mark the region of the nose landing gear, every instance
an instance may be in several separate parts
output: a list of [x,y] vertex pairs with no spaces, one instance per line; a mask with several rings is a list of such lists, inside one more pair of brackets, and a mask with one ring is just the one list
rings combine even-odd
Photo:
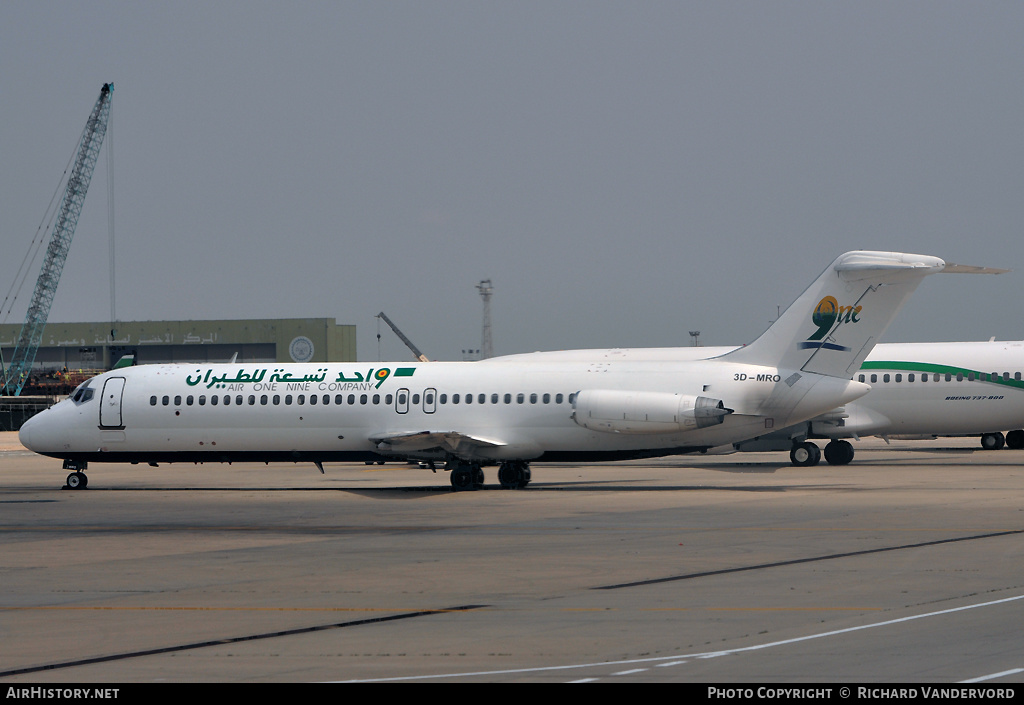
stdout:
[[67,476],[65,488],[75,490],[85,489],[88,484],[88,479],[86,475],[83,471],[87,468],[86,462],[79,462],[71,460],[65,460],[63,464],[64,469],[73,471]]

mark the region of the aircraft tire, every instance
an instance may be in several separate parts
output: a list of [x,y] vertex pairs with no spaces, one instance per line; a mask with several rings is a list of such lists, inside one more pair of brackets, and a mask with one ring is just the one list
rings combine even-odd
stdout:
[[503,489],[520,489],[526,486],[530,479],[530,472],[529,467],[526,463],[520,462],[506,462],[501,464],[498,473],[498,479]]
[[791,463],[795,466],[802,467],[811,467],[818,464],[822,453],[816,444],[809,442],[802,442],[794,445],[790,452]]
[[450,481],[452,486],[455,491],[463,491],[476,489],[476,475],[472,466],[466,465],[460,465],[450,472]]
[[1018,430],[1009,431],[1005,437],[1007,447],[1014,449],[1020,449],[1024,448],[1024,430]]
[[855,453],[852,444],[845,440],[833,440],[828,443],[824,450],[824,456],[828,464],[833,465],[846,465],[852,462]]
[[86,488],[88,483],[88,479],[86,475],[79,471],[68,474],[66,481],[66,487],[73,490],[81,490]]
[[999,432],[995,433],[986,433],[981,436],[981,445],[984,450],[997,450],[1002,448],[1005,443],[1005,439],[1002,433]]
[[498,471],[498,479],[502,489],[516,489],[518,486],[518,478],[515,466],[511,463],[502,463]]

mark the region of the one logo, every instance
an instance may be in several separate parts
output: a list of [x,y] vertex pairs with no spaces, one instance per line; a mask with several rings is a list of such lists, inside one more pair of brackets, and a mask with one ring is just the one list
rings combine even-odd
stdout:
[[831,296],[825,296],[818,303],[811,317],[813,324],[819,328],[805,341],[799,344],[801,349],[814,348],[823,348],[833,350],[849,351],[850,348],[832,343],[815,341],[820,341],[835,330],[839,325],[859,322],[859,316],[862,310],[862,306],[841,306],[836,298]]

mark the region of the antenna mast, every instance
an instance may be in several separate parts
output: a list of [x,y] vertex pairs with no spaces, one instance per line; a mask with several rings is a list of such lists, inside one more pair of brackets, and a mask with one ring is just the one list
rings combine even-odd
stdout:
[[490,300],[493,293],[493,287],[490,279],[480,281],[476,288],[478,289],[483,300],[483,327],[482,334],[481,359],[487,359],[493,356],[493,347],[491,331],[491,317]]

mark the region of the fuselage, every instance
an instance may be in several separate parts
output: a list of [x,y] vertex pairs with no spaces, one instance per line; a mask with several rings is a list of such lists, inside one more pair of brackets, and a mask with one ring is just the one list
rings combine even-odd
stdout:
[[925,343],[878,345],[868,357],[856,379],[871,385],[872,391],[862,399],[846,405],[847,417],[842,427],[846,435],[971,435],[1024,427],[1024,341]]
[[[583,351],[508,356],[479,362],[186,365],[154,365],[118,369],[93,378],[69,398],[26,422],[20,435],[26,446],[43,454],[80,461],[187,462],[246,460],[357,460],[458,457],[479,462],[511,460],[595,460],[671,454],[700,450],[756,435],[768,425],[783,425],[824,412],[840,397],[849,401],[867,392],[866,384],[805,373],[795,386],[781,381],[791,373],[780,369],[705,359],[691,347],[635,353],[629,350]],[[699,397],[717,400],[729,411],[702,428],[681,422],[673,431],[643,428],[648,419],[637,420],[641,430],[593,430],[579,423],[573,403],[584,389]],[[453,440],[445,447],[416,445],[416,435],[451,434]],[[800,397],[779,402],[779,387],[798,389]]]

